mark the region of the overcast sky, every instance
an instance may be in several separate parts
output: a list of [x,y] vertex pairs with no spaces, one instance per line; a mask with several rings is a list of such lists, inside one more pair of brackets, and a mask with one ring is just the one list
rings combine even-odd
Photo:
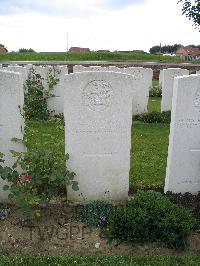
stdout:
[[161,44],[164,45],[179,43],[184,45],[193,44],[200,44],[200,32],[193,27],[191,22],[181,14],[181,5],[177,5],[177,0],[0,0],[0,43],[4,44],[10,51],[16,51],[20,48],[32,48],[38,52],[45,51],[67,51],[67,32],[69,46],[89,47],[92,50],[107,49],[112,50],[133,50],[138,49],[148,51],[150,47]]

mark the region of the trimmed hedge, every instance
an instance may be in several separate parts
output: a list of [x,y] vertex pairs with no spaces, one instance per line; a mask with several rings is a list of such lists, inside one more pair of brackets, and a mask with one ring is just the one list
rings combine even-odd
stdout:
[[116,240],[119,242],[141,243],[154,242],[159,242],[164,243],[171,247],[178,249],[183,249],[187,246],[187,242],[195,226],[195,220],[191,212],[187,209],[173,203],[165,196],[158,192],[152,191],[143,191],[136,193],[134,198],[121,208],[114,211],[109,218],[106,231],[105,229],[102,233],[110,241]]
[[171,111],[159,112],[154,111],[149,113],[144,113],[138,114],[134,116],[133,115],[133,120],[136,121],[141,121],[145,123],[170,123],[171,121]]

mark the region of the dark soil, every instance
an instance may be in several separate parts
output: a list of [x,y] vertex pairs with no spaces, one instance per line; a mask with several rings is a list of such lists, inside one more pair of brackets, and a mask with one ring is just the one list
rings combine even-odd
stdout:
[[15,206],[9,206],[10,210],[10,213],[6,219],[0,221],[0,254],[9,255],[80,255],[100,255],[104,254],[111,255],[127,255],[134,256],[157,255],[174,255],[200,253],[200,235],[198,232],[194,232],[189,242],[189,248],[185,251],[177,251],[157,244],[135,245],[133,246],[125,244],[121,244],[117,246],[108,244],[106,239],[99,237],[100,229],[90,229],[76,219],[76,207],[70,207],[60,202],[55,202],[50,205],[48,209],[44,209],[41,217],[33,221],[23,220]]

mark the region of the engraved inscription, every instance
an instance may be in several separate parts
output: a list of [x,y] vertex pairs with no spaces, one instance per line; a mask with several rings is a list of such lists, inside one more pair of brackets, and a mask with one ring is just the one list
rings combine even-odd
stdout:
[[111,104],[112,99],[113,95],[113,91],[112,87],[108,82],[101,80],[95,80],[88,83],[83,90],[83,92],[82,96],[84,105],[88,107],[90,109],[94,111],[103,111],[108,108]]
[[134,80],[141,80],[143,77],[143,73],[140,71],[138,71],[134,73],[133,76]]
[[180,119],[176,122],[176,126],[181,127],[179,128],[184,128],[184,127],[188,128],[199,127],[200,125],[200,119],[186,118],[188,119]]
[[195,107],[196,107],[200,108],[200,89],[198,89],[195,94],[195,98],[194,103]]
[[179,182],[177,182],[177,185],[184,184],[194,184],[198,185],[200,182],[199,180],[196,181],[188,179],[184,179]]

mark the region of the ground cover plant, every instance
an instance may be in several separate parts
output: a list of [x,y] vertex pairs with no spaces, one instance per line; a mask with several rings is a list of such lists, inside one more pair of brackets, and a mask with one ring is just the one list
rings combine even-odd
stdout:
[[113,209],[112,205],[103,201],[94,201],[90,203],[89,203],[84,206],[81,206],[77,211],[77,218],[79,219],[87,225],[93,227],[102,227],[106,225],[107,223],[108,218],[111,213]]
[[188,243],[188,240],[195,226],[195,220],[191,212],[187,209],[172,203],[167,197],[158,192],[153,191],[143,191],[137,192],[129,202],[121,208],[116,209],[113,211],[108,219],[107,228],[101,233],[110,241],[116,240],[119,243],[123,242],[134,243],[138,243],[159,242],[164,243],[171,247],[178,249],[185,249]]
[[26,53],[10,52],[12,53],[1,54],[0,57],[0,61],[77,61],[99,61],[103,60],[116,61],[152,61],[175,62],[182,62],[183,60],[178,57],[163,56],[150,54],[125,53],[119,52],[96,52],[80,53],[52,52],[30,53]]

